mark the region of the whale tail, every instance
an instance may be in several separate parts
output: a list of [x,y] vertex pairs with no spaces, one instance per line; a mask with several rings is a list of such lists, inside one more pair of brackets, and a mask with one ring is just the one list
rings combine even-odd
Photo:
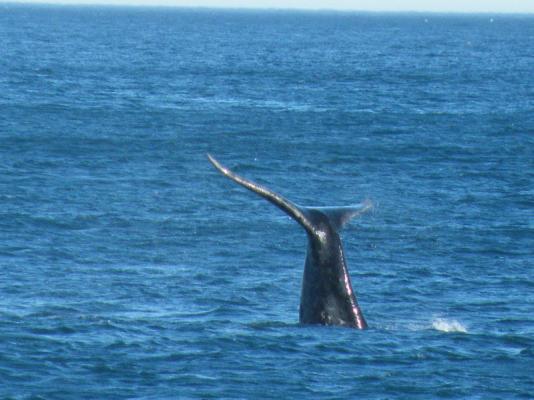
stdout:
[[330,222],[334,228],[338,231],[342,229],[349,221],[356,217],[357,217],[366,212],[372,210],[374,204],[368,199],[359,204],[352,205],[348,206],[330,207],[310,207],[307,209],[319,211],[327,216]]
[[312,236],[320,236],[316,226],[308,216],[309,211],[318,211],[327,216],[331,224],[336,230],[340,230],[351,219],[371,209],[373,204],[368,200],[357,205],[342,207],[305,207],[299,206],[263,186],[246,179],[236,174],[226,167],[221,164],[211,155],[207,154],[209,160],[217,170],[230,179],[264,198],[279,208],[295,220]]

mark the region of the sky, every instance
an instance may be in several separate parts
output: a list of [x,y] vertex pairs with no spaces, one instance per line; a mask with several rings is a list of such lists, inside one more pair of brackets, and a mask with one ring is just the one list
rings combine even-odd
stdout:
[[478,12],[501,13],[534,13],[534,0],[153,0],[113,0],[109,1],[103,0],[7,0],[18,2],[41,3],[82,4],[136,5],[155,5],[197,7],[253,8],[282,9],[309,9],[316,10],[320,9],[339,10],[372,11],[415,11],[438,12]]

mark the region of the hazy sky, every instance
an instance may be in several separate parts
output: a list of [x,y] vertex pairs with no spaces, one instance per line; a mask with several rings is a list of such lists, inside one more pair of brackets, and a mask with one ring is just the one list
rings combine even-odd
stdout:
[[534,13],[534,0],[269,0],[157,0],[153,1],[147,0],[114,0],[110,1],[100,0],[14,0],[21,2],[74,4],[87,3],[101,4],[160,5],[215,7],[248,8],[283,8],[316,9],[356,10],[379,11],[435,11],[458,12],[521,12]]

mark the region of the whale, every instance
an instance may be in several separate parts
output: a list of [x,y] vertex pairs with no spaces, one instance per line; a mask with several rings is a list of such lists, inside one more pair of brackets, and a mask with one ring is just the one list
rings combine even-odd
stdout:
[[348,327],[365,330],[368,326],[353,290],[340,234],[341,229],[352,219],[372,209],[372,204],[368,199],[359,204],[341,207],[306,207],[298,205],[269,189],[237,174],[223,165],[210,154],[207,154],[208,159],[218,171],[231,180],[262,197],[280,209],[292,218],[305,230],[308,240],[301,290],[299,313],[299,322],[303,325],[326,325]]

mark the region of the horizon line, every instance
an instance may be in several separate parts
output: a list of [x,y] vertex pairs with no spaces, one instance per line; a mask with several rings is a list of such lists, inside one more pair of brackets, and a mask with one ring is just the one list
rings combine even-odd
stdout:
[[199,5],[192,5],[170,4],[166,2],[152,3],[133,3],[94,1],[92,0],[72,2],[59,0],[55,1],[24,0],[6,1],[0,0],[0,5],[34,5],[43,6],[82,7],[137,8],[164,8],[198,10],[259,11],[268,11],[308,12],[312,13],[317,12],[350,13],[369,13],[378,14],[382,13],[393,14],[440,14],[469,15],[481,14],[486,15],[490,14],[511,15],[533,15],[534,11],[476,10],[450,10],[446,9],[440,10],[414,9],[376,9],[354,8],[312,7],[308,8],[302,7],[287,7],[279,6],[267,7],[263,6]]

